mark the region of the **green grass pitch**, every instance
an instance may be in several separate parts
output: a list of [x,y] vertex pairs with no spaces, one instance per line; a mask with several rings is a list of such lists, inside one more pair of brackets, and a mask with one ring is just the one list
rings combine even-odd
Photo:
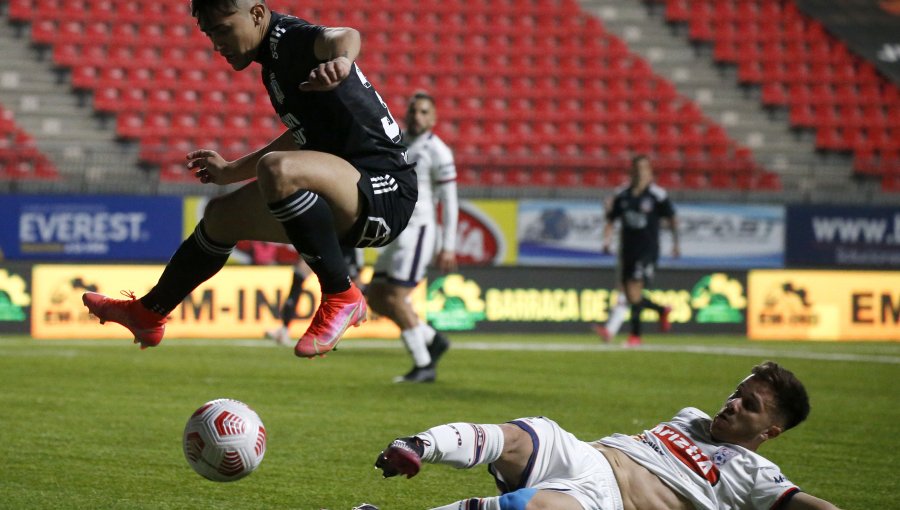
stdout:
[[[595,338],[587,335],[456,335],[434,385],[392,385],[391,378],[408,370],[409,360],[398,341],[346,341],[339,352],[313,361],[294,358],[291,350],[254,342],[166,340],[160,347],[142,352],[127,341],[37,341],[20,337],[0,337],[0,452],[0,508],[127,509],[283,508],[345,510],[366,501],[386,510],[427,509],[467,497],[496,494],[484,467],[460,472],[444,466],[427,466],[415,479],[382,479],[371,465],[376,455],[392,438],[451,421],[495,423],[523,416],[546,415],[583,439],[593,440],[613,432],[636,433],[674,415],[682,407],[693,405],[712,414],[754,363],[773,358],[794,371],[808,386],[813,408],[809,421],[765,445],[759,452],[778,463],[793,483],[846,509],[897,508],[897,436],[900,419],[900,343],[756,343],[734,337],[649,337],[646,348],[631,350],[598,346]],[[258,471],[240,481],[224,485],[204,480],[189,468],[181,452],[181,435],[186,420],[198,405],[220,396],[246,401],[262,417],[269,435],[268,453]]]

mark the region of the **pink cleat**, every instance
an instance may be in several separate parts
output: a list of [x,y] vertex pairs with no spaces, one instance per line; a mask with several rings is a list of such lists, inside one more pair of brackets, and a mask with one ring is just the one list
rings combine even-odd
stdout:
[[83,293],[82,301],[92,315],[96,316],[102,324],[109,322],[117,323],[129,329],[134,336],[134,343],[141,345],[141,349],[157,346],[163,340],[167,318],[148,309],[136,298],[133,292],[121,292],[131,299],[113,299],[98,293],[92,292]]
[[405,475],[408,479],[414,476],[421,470],[421,458],[424,454],[425,443],[417,437],[396,438],[387,448],[380,453],[376,460],[375,465],[376,469],[381,469],[383,473],[383,477],[387,478],[399,475]]
[[671,324],[669,318],[669,316],[672,310],[671,306],[666,306],[663,310],[659,315],[660,331],[665,333],[671,331]]
[[594,324],[592,327],[593,331],[601,338],[604,343],[610,343],[612,339],[612,336],[606,327],[600,324]]
[[364,296],[352,282],[350,289],[336,294],[325,294],[319,307],[308,329],[295,345],[295,356],[310,358],[323,355],[336,347],[346,330],[351,326],[358,326],[366,320],[367,307]]
[[634,335],[629,335],[629,336],[625,344],[625,347],[637,347],[641,345],[642,343],[641,337]]

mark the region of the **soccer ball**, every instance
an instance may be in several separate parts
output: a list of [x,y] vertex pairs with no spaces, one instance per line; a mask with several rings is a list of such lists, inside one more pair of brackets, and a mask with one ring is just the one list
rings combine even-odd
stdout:
[[266,448],[266,431],[258,415],[244,403],[229,399],[218,399],[206,403],[194,412],[185,426],[183,437],[183,450],[188,464],[198,473],[209,480],[223,482],[235,481],[246,476],[256,469],[263,459]]

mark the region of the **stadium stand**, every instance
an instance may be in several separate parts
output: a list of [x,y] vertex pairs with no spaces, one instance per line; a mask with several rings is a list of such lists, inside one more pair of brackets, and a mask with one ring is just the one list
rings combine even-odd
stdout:
[[[720,125],[708,118],[694,102],[678,93],[672,83],[660,76],[620,38],[605,30],[602,21],[584,12],[574,0],[371,1],[351,0],[338,4],[315,1],[270,1],[273,8],[295,13],[324,24],[353,26],[361,30],[365,41],[360,66],[378,87],[396,115],[405,109],[404,99],[417,88],[431,89],[439,99],[442,135],[456,150],[464,186],[614,186],[620,182],[630,154],[648,152],[657,164],[662,180],[674,188],[780,190],[780,177],[756,164],[751,151],[735,142]],[[11,21],[30,23],[33,42],[51,47],[54,64],[71,70],[72,86],[92,93],[95,111],[115,116],[116,133],[123,139],[139,140],[141,163],[160,170],[160,178],[174,183],[191,180],[182,163],[185,149],[209,145],[232,157],[265,143],[280,131],[264,93],[260,93],[257,73],[235,73],[211,53],[207,39],[195,28],[182,0],[128,2],[117,0],[10,0],[8,14]]]
[[0,179],[15,180],[56,180],[59,176],[56,168],[48,158],[37,149],[34,138],[16,124],[13,112],[0,105]]
[[787,109],[790,124],[797,129],[815,132],[815,148],[820,151],[853,154],[853,170],[862,175],[882,176],[884,191],[896,191],[896,174],[900,174],[900,88],[878,73],[873,64],[850,52],[846,44],[828,32],[820,22],[804,14],[793,2],[781,0],[663,0],[669,22],[688,24],[688,35],[692,41],[713,44],[713,58],[719,63],[736,65],[738,80],[743,84],[761,87],[761,102],[767,108]]

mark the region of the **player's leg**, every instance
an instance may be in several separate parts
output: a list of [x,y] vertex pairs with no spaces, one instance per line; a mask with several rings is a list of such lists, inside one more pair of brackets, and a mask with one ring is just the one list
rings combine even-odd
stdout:
[[448,465],[460,469],[493,463],[496,469],[503,473],[504,479],[517,481],[525,469],[533,451],[532,437],[523,429],[511,424],[498,424],[451,423],[433,427],[412,437],[398,438],[379,454],[375,464],[376,468],[381,469],[385,477],[391,477],[402,474],[410,478],[419,472],[422,462]]
[[303,289],[304,282],[311,272],[309,268],[301,258],[293,266],[291,286],[282,306],[280,312],[280,317],[283,324],[279,327],[265,332],[266,338],[273,340],[279,345],[287,346],[294,344],[289,332],[290,324],[296,317],[296,308]]
[[296,306],[303,289],[304,282],[311,272],[310,268],[300,259],[294,266],[292,274],[292,283],[281,311],[281,317],[284,328],[289,328],[291,323],[296,317]]
[[620,329],[623,323],[629,307],[627,300],[623,291],[619,290],[617,293],[616,302],[606,326],[610,339],[616,335]]
[[417,222],[410,225],[390,244],[382,250],[376,263],[373,279],[367,292],[368,304],[377,312],[391,319],[401,329],[401,338],[414,361],[414,366],[406,375],[396,377],[394,382],[430,382],[436,379],[436,361],[450,344],[442,337],[436,341],[436,332],[421,320],[412,305],[410,298],[412,292],[425,275],[427,264],[433,258],[436,226],[428,223]]
[[314,151],[271,152],[260,159],[257,169],[259,187],[271,213],[281,224],[288,237],[319,280],[323,295],[321,304],[315,315],[309,328],[295,346],[295,355],[306,357],[321,355],[333,349],[349,326],[358,324],[365,320],[366,306],[363,296],[350,280],[349,272],[340,241],[351,229],[360,215],[364,204],[360,199],[357,184],[361,173],[348,162],[336,156]]
[[640,320],[641,302],[643,287],[643,266],[640,260],[634,257],[630,257],[620,256],[618,271],[622,287],[622,291],[624,295],[631,313],[630,326],[630,333],[626,343],[627,346],[635,346],[641,344],[641,324]]
[[82,298],[89,311],[103,322],[116,322],[128,328],[142,348],[158,345],[164,334],[166,317],[191,291],[221,270],[238,240],[247,239],[278,242],[288,242],[284,232],[268,211],[254,182],[231,193],[211,199],[207,205],[202,219],[193,232],[179,247],[168,262],[157,284],[144,296],[138,300],[117,300],[95,293],[86,293]]
[[619,331],[624,321],[630,307],[624,292],[620,286],[616,294],[615,303],[610,311],[608,319],[605,325],[596,325],[594,329],[596,333],[600,336],[605,343],[611,342]]
[[495,477],[504,494],[498,497],[474,498],[456,502],[439,509],[480,508],[511,510],[537,510],[547,509],[582,510],[582,505],[573,497],[558,492],[532,489],[532,484],[538,484],[548,477],[559,477],[581,469],[580,465],[566,465],[566,459],[580,457],[582,453],[569,450],[576,440],[552,421],[544,418],[527,418],[500,425],[480,425],[468,423],[453,423],[434,427],[413,437],[397,439],[379,455],[375,465],[388,477],[403,474],[412,477],[418,472],[422,462],[445,464],[460,469],[490,464],[489,470]]
[[324,294],[331,294],[347,290],[350,285],[348,271],[339,240],[348,232],[359,216],[361,206],[356,185],[360,177],[359,171],[348,162],[336,156],[314,151],[283,151],[269,153],[261,158],[257,167],[259,188],[271,212],[282,225],[286,233],[320,281]]
[[[668,306],[660,305],[648,297],[642,292],[641,297],[641,304],[643,308],[648,308],[657,312],[659,318],[660,328],[661,332],[668,332],[671,328],[669,320],[669,315],[672,309]],[[656,260],[645,260],[643,266],[643,289],[649,287],[655,275]]]

